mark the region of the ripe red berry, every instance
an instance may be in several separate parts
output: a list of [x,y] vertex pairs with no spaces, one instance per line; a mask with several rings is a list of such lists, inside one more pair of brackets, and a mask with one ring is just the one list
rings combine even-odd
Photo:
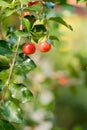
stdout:
[[43,52],[47,52],[50,51],[51,47],[51,44],[47,42],[40,42],[38,45],[39,51]]
[[63,86],[64,86],[68,85],[69,81],[69,79],[67,77],[63,76],[64,77],[60,77],[58,81],[59,84]]
[[40,1],[35,1],[33,2],[28,2],[28,6],[32,6],[38,4],[39,2]]
[[35,53],[36,49],[36,47],[34,43],[27,43],[23,45],[22,48],[24,54],[26,54],[26,55]]

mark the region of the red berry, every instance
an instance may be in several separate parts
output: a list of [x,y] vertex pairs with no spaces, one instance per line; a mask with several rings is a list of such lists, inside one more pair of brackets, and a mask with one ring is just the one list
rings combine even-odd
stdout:
[[34,43],[27,43],[23,45],[22,48],[24,54],[26,54],[26,55],[35,53],[36,49],[36,47]]
[[36,1],[32,2],[28,2],[28,6],[31,6],[39,3],[39,1]]
[[64,86],[68,85],[69,81],[67,77],[63,76],[64,77],[60,77],[58,81],[60,85]]
[[38,44],[39,51],[43,52],[47,52],[50,51],[51,47],[51,44],[47,42],[42,42]]

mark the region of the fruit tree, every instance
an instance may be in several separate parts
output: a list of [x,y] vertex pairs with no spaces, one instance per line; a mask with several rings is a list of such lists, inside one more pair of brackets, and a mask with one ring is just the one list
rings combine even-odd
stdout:
[[[49,11],[53,9],[57,4],[61,3],[61,0],[31,0],[0,0],[0,130],[14,130],[16,129],[18,124],[23,123],[24,119],[23,118],[23,111],[21,105],[22,104],[24,104],[32,99],[34,94],[33,94],[32,90],[28,88],[27,74],[36,67],[36,65],[32,58],[31,60],[31,55],[35,55],[36,51],[40,51],[41,53],[45,53],[51,50],[54,44],[55,40],[59,42],[59,38],[54,35],[50,35],[50,31],[49,24],[51,21],[63,25],[72,31],[73,30],[71,26],[60,17],[50,16],[47,15]],[[84,0],[77,0],[77,2],[82,2],[86,0]],[[20,77],[20,80],[17,80],[18,77]],[[63,79],[66,83],[65,79]],[[64,2],[65,3],[63,0],[62,3]]]

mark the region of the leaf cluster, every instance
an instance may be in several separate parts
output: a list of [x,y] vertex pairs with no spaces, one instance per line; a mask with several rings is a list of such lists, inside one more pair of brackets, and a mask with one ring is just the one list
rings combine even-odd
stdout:
[[[55,8],[55,2],[51,3],[47,1],[49,3],[44,3],[41,1],[36,5],[31,6],[27,6],[28,2],[30,2],[30,0],[0,0],[0,97],[1,101],[0,106],[0,130],[8,130],[15,129],[14,124],[17,123],[22,123],[23,121],[22,108],[21,110],[20,104],[24,104],[32,99],[33,95],[31,91],[25,81],[29,81],[28,80],[27,74],[36,67],[36,65],[32,59],[27,55],[23,54],[22,49],[22,45],[27,42],[31,42],[31,41],[38,44],[39,41],[45,38],[50,39],[52,43],[56,41],[55,40],[59,42],[59,41],[58,37],[51,35],[50,36],[48,30],[50,22],[56,22],[57,24],[61,24],[68,28],[68,29],[73,30],[71,26],[64,21],[61,17],[51,17],[47,18],[47,14],[50,9],[54,6]],[[29,15],[23,16],[22,12],[28,12],[31,14]],[[8,79],[10,74],[11,74],[9,81],[9,84],[7,84]],[[16,57],[14,59],[14,57],[16,53]],[[20,42],[19,40],[20,37]],[[19,43],[19,48],[18,46]],[[2,101],[3,98],[3,103]]]

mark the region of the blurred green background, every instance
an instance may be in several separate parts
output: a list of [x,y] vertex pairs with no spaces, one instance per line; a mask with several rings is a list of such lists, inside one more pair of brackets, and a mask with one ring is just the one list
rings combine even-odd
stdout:
[[73,28],[73,32],[69,30],[62,25],[59,25],[56,23],[51,22],[49,26],[49,32],[51,35],[55,34],[60,40],[59,42],[55,40],[54,47],[53,45],[51,51],[45,54],[38,52],[31,56],[31,57],[35,62],[37,64],[37,68],[33,71],[29,73],[29,79],[30,83],[29,86],[33,93],[34,93],[34,97],[32,101],[29,103],[25,104],[24,108],[24,112],[25,124],[20,126],[19,130],[87,130],[87,18],[86,9],[65,5],[67,6],[58,6],[55,8],[49,11],[47,15],[48,17],[53,16],[62,16],[66,22],[70,24]]

